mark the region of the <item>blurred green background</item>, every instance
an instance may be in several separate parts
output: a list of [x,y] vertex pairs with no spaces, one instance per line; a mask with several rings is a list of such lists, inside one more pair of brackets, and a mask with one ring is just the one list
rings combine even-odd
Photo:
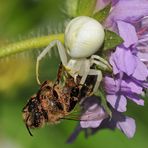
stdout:
[[[40,129],[32,130],[34,137],[30,136],[27,131],[22,120],[22,109],[26,103],[30,96],[37,92],[38,88],[35,78],[35,60],[38,53],[37,51],[33,52],[19,54],[0,60],[0,148],[42,148],[71,147],[83,147],[87,148],[91,147],[94,148],[101,147],[118,148],[116,147],[125,148],[144,148],[148,147],[148,119],[147,114],[148,108],[148,101],[145,100],[145,107],[140,107],[130,102],[129,101],[128,108],[128,115],[134,117],[136,121],[137,125],[137,130],[135,135],[133,139],[127,139],[121,132],[117,130],[114,132],[107,130],[103,130],[85,140],[83,132],[80,134],[77,139],[73,144],[69,145],[65,143],[68,137],[74,129],[77,124],[75,121],[62,121],[60,124],[56,125],[47,126]],[[64,0],[0,0],[0,45],[7,44],[8,41],[15,41],[20,40],[34,36],[39,36],[47,34],[50,32],[54,33],[59,32],[63,30],[62,25],[66,19],[62,11],[64,12]],[[59,61],[58,55],[53,54],[52,58],[47,57],[41,62],[42,64],[40,71],[40,75],[42,80],[50,79],[54,80]]]

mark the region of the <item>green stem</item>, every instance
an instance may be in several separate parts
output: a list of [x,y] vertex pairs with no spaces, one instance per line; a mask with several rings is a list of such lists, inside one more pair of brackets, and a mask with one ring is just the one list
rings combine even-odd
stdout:
[[27,51],[34,49],[42,48],[47,46],[50,42],[54,40],[58,40],[62,42],[63,44],[64,42],[64,34],[62,33],[60,34],[53,34],[46,36],[39,37],[35,38],[28,39],[23,41],[18,42],[6,45],[7,46],[0,47],[0,58],[1,58],[14,54],[22,52]]
[[106,95],[102,87],[100,87],[99,91],[97,91],[99,92],[94,95],[100,96],[101,100],[101,103],[104,108],[110,117],[112,117],[112,114],[110,109],[107,104]]

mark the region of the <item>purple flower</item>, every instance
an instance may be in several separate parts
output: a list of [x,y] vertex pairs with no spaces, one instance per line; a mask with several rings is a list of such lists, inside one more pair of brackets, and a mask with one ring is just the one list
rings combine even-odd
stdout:
[[148,15],[148,1],[146,0],[119,0],[117,4],[113,7],[111,12],[109,16],[106,21],[106,24],[108,27],[109,28],[115,29],[117,24],[116,23],[118,20],[127,22],[132,23],[132,22],[137,20],[147,15]]
[[[112,2],[112,11],[111,11],[109,16],[106,21],[106,27],[117,32],[122,37],[127,41],[123,44],[128,48],[130,45],[134,45],[132,46],[135,47],[135,53],[137,50],[137,56],[141,61],[145,63],[148,68],[148,8],[148,1],[146,0],[132,0],[128,1],[122,0],[98,0],[97,3],[97,7],[99,7],[101,9],[111,2]],[[142,36],[141,34],[142,31]]]
[[[148,63],[148,17],[147,17],[139,20],[138,23],[136,22],[137,23],[133,23],[133,25],[122,21],[118,21],[117,23],[120,36],[124,39],[124,44],[123,44],[126,48],[130,47],[131,50],[133,55],[137,56],[137,60],[138,59],[144,63]],[[146,71],[146,67],[142,70]],[[140,25],[138,26],[137,24],[138,24]],[[143,67],[142,64],[141,66]]]
[[104,80],[104,84],[105,90],[107,94],[106,93],[107,100],[111,105],[113,108],[120,112],[124,112],[126,111],[127,99],[125,98],[128,98],[134,102],[139,105],[144,105],[144,101],[140,98],[140,94],[143,94],[142,87],[131,79],[126,76],[123,77],[122,80],[120,79],[119,75],[114,79],[110,77],[106,76]]
[[[94,104],[94,105],[89,107],[88,110],[85,111],[81,117],[81,121],[80,124],[82,128],[88,128],[92,127],[90,128],[95,128],[99,126],[104,119],[108,116],[104,110],[103,107],[99,106],[98,104]],[[93,111],[93,115],[92,113]],[[91,120],[92,119],[94,120]]]
[[84,99],[86,100],[82,103],[83,109],[83,113],[80,119],[81,119],[80,124],[82,128],[95,128],[99,126],[104,119],[108,117],[108,115],[100,104],[101,104],[99,99],[95,99],[97,98],[93,96],[90,98]]
[[[138,42],[138,38],[136,34],[135,28],[130,24],[122,21],[119,21],[117,22],[120,36],[124,39],[124,42],[122,46],[117,47],[116,51],[112,55],[110,59],[110,63],[112,64],[113,68],[115,74],[119,73],[121,71],[125,72],[127,75],[131,75],[137,79],[139,80],[143,80],[144,82],[148,76],[148,72],[147,68],[142,61],[140,61],[139,57],[136,55],[135,54],[136,50],[138,49],[131,47]],[[135,49],[135,52],[134,51]]]
[[[100,118],[98,119],[97,119],[90,118],[86,119],[91,121],[85,121],[88,126],[86,127],[88,128],[82,128],[82,124],[79,124],[71,135],[68,139],[67,141],[68,143],[72,143],[77,137],[80,132],[83,131],[84,131],[85,135],[85,137],[87,137],[94,134],[102,129],[109,128],[107,129],[115,130],[113,129],[117,128],[123,132],[128,138],[132,138],[134,135],[136,129],[135,120],[130,117],[126,116],[125,116],[119,112],[111,108],[112,113],[112,117],[107,116],[104,118],[105,116],[103,116],[103,117],[100,124],[97,123],[100,122]],[[100,103],[100,98],[96,97],[97,96],[94,96],[86,98],[84,102],[83,101],[83,106],[87,106],[88,108],[92,108],[90,107],[94,108],[94,110],[92,109],[91,112],[92,117],[96,117],[97,113],[98,115],[98,111],[99,109],[101,116],[102,114],[100,108],[102,108],[104,110]],[[95,104],[97,104],[97,107],[91,107]],[[94,125],[98,125],[96,126],[94,128]],[[106,115],[108,114],[104,112]],[[85,111],[84,115],[86,113]],[[90,103],[91,101],[91,105]],[[90,124],[91,123],[93,124]]]
[[144,101],[138,97],[143,94],[143,88],[147,88],[148,84],[147,85],[148,70],[146,66],[143,62],[137,55],[137,50],[135,46],[138,41],[138,36],[137,36],[135,27],[132,25],[123,21],[116,21],[117,25],[120,36],[124,39],[124,43],[116,48],[115,52],[111,54],[110,59],[110,63],[113,67],[114,79],[110,77],[106,77],[104,82],[105,86],[104,86],[107,93],[107,100],[112,106],[113,107],[119,111],[122,112],[126,111],[126,106],[127,102],[126,98],[130,99],[139,105],[144,105]]
[[[125,39],[124,47],[129,47],[131,44],[133,48],[134,46],[134,51],[139,59],[146,64],[147,68],[148,66],[148,8],[148,1],[146,0],[133,0],[127,1],[123,0],[119,0],[113,8],[112,6],[112,10],[109,16],[106,21],[106,26],[112,30],[113,30],[120,34],[119,35]],[[113,1],[112,1],[112,2],[116,3]]]
[[138,80],[142,81],[146,81],[146,80],[148,76],[148,71],[146,65],[141,61],[140,60],[138,57],[133,54],[130,48],[127,48],[123,46],[119,46],[121,47],[117,47],[115,52],[111,55],[110,60],[110,64],[112,65],[114,74],[119,74],[117,73],[123,72],[127,74],[129,76],[131,76]]
[[81,105],[84,110],[83,110],[80,123],[72,134],[68,140],[69,143],[73,142],[81,131],[83,131],[86,137],[90,136],[97,132],[101,129],[107,128],[113,130],[117,128],[123,132],[128,138],[132,138],[134,135],[136,129],[135,120],[130,117],[124,115],[121,113],[126,111],[127,99],[132,101],[139,105],[144,105],[144,100],[140,98],[144,93],[144,89],[148,88],[148,26],[148,0],[97,0],[97,9],[101,9],[111,2],[112,4],[112,8],[110,13],[105,23],[105,27],[115,32],[121,36],[124,40],[123,44],[119,46],[110,54],[109,61],[112,67],[113,71],[113,75],[105,75],[103,81],[103,85],[105,92],[107,104],[110,109],[113,115],[110,117],[101,102],[100,98],[94,96],[86,98]]
[[137,22],[134,23],[134,25],[136,29],[138,38],[138,41],[135,45],[136,50],[137,48],[137,55],[142,62],[146,64],[144,65],[146,65],[148,69],[148,16],[144,17]]

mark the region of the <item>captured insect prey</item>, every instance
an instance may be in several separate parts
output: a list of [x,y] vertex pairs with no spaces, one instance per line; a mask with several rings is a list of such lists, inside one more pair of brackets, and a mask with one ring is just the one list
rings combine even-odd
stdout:
[[[31,97],[26,105],[23,109],[23,119],[30,134],[32,136],[31,132],[30,132],[29,128],[35,128],[42,127],[46,124],[45,123],[53,124],[60,123],[58,122],[62,119],[66,119],[67,115],[70,115],[76,106],[82,99],[83,98],[87,96],[90,96],[93,90],[93,88],[92,84],[88,85],[90,83],[89,81],[84,85],[80,85],[80,77],[77,77],[77,81],[75,82],[73,77],[70,76],[67,72],[63,70],[63,66],[62,63],[59,67],[59,68],[57,76],[57,80],[54,82],[48,80],[43,83],[40,87],[40,88],[36,94]],[[65,76],[65,80],[61,78],[63,78],[63,76]],[[69,118],[67,118],[67,119],[71,119]]]

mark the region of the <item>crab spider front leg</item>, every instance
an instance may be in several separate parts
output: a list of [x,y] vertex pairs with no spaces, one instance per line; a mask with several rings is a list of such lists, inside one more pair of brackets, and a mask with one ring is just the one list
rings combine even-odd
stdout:
[[93,75],[97,76],[97,77],[96,81],[94,85],[93,94],[97,91],[99,86],[102,79],[102,72],[100,70],[94,69],[90,69],[90,66],[94,63],[90,63],[90,61],[88,60],[86,60],[83,66],[83,67],[85,70],[83,72],[82,77],[80,83],[81,84],[83,85],[84,84],[86,80],[88,75]]
[[96,69],[90,69],[90,67],[94,64],[100,67],[100,69],[109,70],[111,70],[111,67],[108,62],[104,59],[97,55],[92,55],[90,59],[85,61],[83,67],[81,68],[86,70],[83,71],[82,77],[80,83],[83,84],[84,84],[88,75],[96,75],[97,77],[97,79],[94,85],[93,93],[95,93],[98,89],[99,86],[102,79],[102,72],[100,70]]
[[[82,75],[82,78],[81,78],[80,84],[82,84],[83,85],[85,82],[87,78],[88,75],[90,70],[90,67],[91,65],[90,65],[90,61],[86,59],[85,59],[85,61],[84,61],[83,65],[81,66],[81,70],[82,71],[80,75]],[[83,66],[83,67],[82,67]]]
[[94,83],[93,93],[96,93],[98,90],[100,83],[102,79],[102,72],[99,70],[94,69],[90,69],[89,74],[90,75],[96,75],[97,77],[95,84]]
[[39,63],[42,58],[49,52],[50,52],[51,48],[56,45],[57,45],[60,58],[63,65],[66,66],[67,64],[67,57],[64,46],[63,46],[61,42],[57,40],[55,40],[51,42],[40,54],[37,58],[36,65],[36,75],[37,83],[40,85],[41,84],[39,78]]

